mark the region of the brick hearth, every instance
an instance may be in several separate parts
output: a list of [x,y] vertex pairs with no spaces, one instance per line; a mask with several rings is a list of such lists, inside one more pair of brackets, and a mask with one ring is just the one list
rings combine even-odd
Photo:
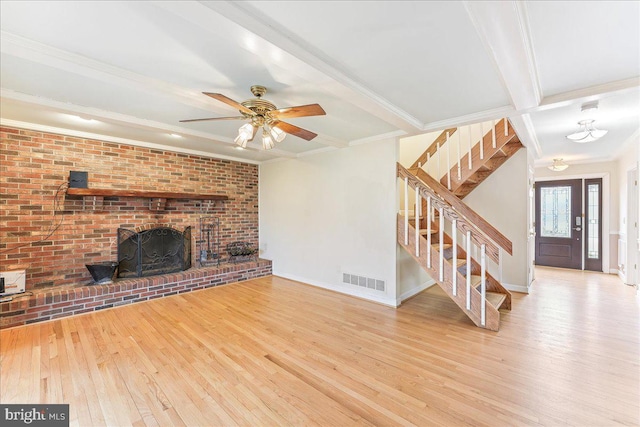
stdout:
[[95,311],[107,308],[150,300],[255,278],[270,275],[272,271],[271,261],[261,260],[235,264],[225,264],[218,267],[194,268],[186,271],[164,275],[131,279],[117,280],[110,284],[89,286],[85,284],[64,286],[34,291],[32,296],[17,297],[15,301],[0,304],[0,329],[12,327]]

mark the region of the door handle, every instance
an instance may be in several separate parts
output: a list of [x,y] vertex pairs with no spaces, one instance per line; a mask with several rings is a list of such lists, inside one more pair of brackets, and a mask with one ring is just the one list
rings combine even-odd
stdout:
[[581,231],[581,227],[577,227],[573,228],[573,229],[577,231]]

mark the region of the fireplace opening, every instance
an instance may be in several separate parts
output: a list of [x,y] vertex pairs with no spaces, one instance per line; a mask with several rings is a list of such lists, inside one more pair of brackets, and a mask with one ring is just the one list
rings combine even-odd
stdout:
[[118,228],[118,278],[143,277],[164,274],[186,270],[191,267],[191,227],[187,227],[182,231],[169,227],[158,227],[139,232],[122,228]]

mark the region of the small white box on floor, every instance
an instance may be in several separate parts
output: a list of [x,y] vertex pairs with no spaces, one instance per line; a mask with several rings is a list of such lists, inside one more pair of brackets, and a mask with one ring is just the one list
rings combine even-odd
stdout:
[[4,280],[4,286],[0,286],[0,296],[2,296],[25,292],[25,282],[26,270],[17,270],[11,271],[0,272],[0,283]]

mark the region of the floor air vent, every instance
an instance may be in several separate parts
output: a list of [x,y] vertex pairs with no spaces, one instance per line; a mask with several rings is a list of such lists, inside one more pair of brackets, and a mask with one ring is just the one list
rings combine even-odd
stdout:
[[362,287],[384,292],[385,290],[385,281],[371,278],[369,278],[352,274],[343,273],[343,283],[349,284]]

